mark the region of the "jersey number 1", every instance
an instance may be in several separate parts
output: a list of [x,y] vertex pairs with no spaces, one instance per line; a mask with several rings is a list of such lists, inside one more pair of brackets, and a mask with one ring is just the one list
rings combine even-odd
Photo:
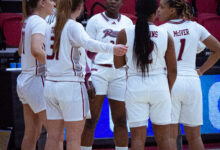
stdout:
[[182,55],[185,47],[185,43],[186,39],[180,39],[181,44],[180,51],[178,56],[177,61],[181,61],[182,59]]

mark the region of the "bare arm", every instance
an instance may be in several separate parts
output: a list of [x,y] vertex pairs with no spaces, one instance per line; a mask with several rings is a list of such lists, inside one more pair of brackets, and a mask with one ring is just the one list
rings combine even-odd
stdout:
[[211,50],[211,54],[205,62],[197,71],[200,76],[209,69],[219,60],[220,56],[220,43],[215,37],[211,35],[212,36],[210,36],[202,42]]
[[38,34],[33,34],[31,37],[31,52],[34,57],[40,62],[44,63],[45,65],[46,61],[45,63],[45,58],[44,43],[44,36],[41,34],[36,33]]
[[171,91],[174,83],[176,79],[177,73],[177,65],[175,51],[173,40],[171,36],[169,34],[168,37],[168,47],[165,55],[165,59],[167,68],[167,75],[169,86],[170,91]]
[[[125,65],[126,63],[125,59],[125,55],[122,56],[118,56],[114,55],[114,64],[115,68],[119,68]],[[116,42],[117,44],[121,44],[126,45],[127,41],[127,39],[126,34],[124,29],[120,31],[117,38]]]

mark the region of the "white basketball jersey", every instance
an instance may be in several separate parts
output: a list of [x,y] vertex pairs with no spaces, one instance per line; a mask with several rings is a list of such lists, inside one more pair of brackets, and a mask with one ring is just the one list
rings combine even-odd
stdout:
[[103,52],[109,53],[113,53],[113,49],[114,45],[110,44],[103,43],[96,41],[89,37],[82,25],[74,20],[70,19],[69,19],[65,25],[62,32],[60,41],[60,45],[59,49],[56,53],[53,53],[54,35],[53,31],[53,27],[51,28],[49,27],[47,32],[46,39],[46,48],[47,60],[46,58],[47,70],[46,79],[48,80],[63,81],[78,81],[83,82],[84,80],[85,65],[86,61],[85,52],[81,53],[80,47],[82,47],[91,51],[96,52],[100,51]]
[[185,75],[198,76],[196,70],[196,55],[199,44],[199,41],[203,41],[210,36],[210,34],[204,27],[197,23],[192,21],[185,21],[181,19],[175,19],[177,20],[172,20],[160,26],[161,27],[167,29],[170,34],[172,35],[174,42],[176,55],[177,61],[177,67],[178,75]]
[[41,75],[45,73],[45,66],[43,63],[39,63],[34,57],[31,52],[31,36],[34,34],[41,34],[45,36],[47,25],[46,21],[44,19],[37,15],[32,15],[25,20],[22,29],[22,33],[21,54],[22,72],[22,73],[26,73],[38,75]]
[[[120,14],[118,18],[117,19],[113,19],[106,16],[104,11],[101,13],[97,14],[90,19],[87,24],[86,29],[87,32],[92,38],[105,43],[111,43],[115,44],[116,43],[116,39],[119,31],[126,27],[133,25],[132,21],[127,17],[123,15]],[[94,64],[113,64],[113,54],[99,53],[95,56]]]
[[[165,54],[167,49],[168,39],[168,34],[166,30],[162,28],[158,27],[154,25],[149,25],[150,32],[151,36],[151,40],[152,40],[154,44],[154,48],[150,56],[152,58],[150,59],[151,63],[149,65],[149,75],[161,74],[165,74],[166,73],[166,69]],[[128,51],[126,54],[126,63],[128,67],[128,76],[137,75],[142,75],[141,69],[137,68],[137,63],[133,58],[134,56],[133,49],[135,34],[135,26],[130,27],[125,29],[127,40]]]

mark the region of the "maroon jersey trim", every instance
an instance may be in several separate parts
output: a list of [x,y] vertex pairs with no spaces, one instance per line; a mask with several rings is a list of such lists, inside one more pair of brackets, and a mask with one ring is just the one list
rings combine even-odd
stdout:
[[102,11],[101,15],[108,23],[109,20],[104,14]]
[[74,76],[76,76],[76,74],[73,60],[73,52],[74,48],[72,46],[71,51],[71,57],[70,55],[71,59],[71,60],[73,67]]

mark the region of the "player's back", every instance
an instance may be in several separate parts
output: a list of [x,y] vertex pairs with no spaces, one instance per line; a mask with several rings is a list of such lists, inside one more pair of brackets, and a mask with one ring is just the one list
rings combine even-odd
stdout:
[[57,52],[53,54],[54,34],[54,27],[48,27],[47,32],[48,33],[46,36],[47,43],[46,44],[46,51],[47,57],[46,61],[47,67],[47,74],[46,79],[50,80],[63,81],[84,81],[83,76],[82,66],[80,63],[80,58],[81,56],[79,48],[81,47],[77,45],[72,43],[71,42],[69,32],[70,31],[72,27],[77,28],[79,24],[71,19],[69,19],[66,23],[62,31],[60,41],[60,46]]
[[[31,52],[31,38],[33,34],[38,33],[42,34],[43,36],[45,33],[45,31],[47,24],[44,19],[40,17],[37,15],[33,15],[29,17],[24,21],[24,23],[22,29],[21,54],[22,69],[22,73],[27,73],[31,74],[40,75],[44,73],[45,71],[45,65],[41,63],[38,62],[37,59],[35,59]],[[40,23],[40,27],[39,25]]]
[[[167,31],[162,28],[158,27],[154,25],[149,25],[150,32],[151,38],[154,44],[154,48],[150,56],[151,57],[149,67],[149,75],[160,74],[164,74],[166,73],[166,69],[165,54],[167,49],[168,37]],[[126,31],[127,41],[128,51],[126,55],[127,59],[128,73],[129,76],[134,75],[142,75],[142,74],[141,70],[136,67],[136,60],[135,62],[133,58],[134,56],[133,49],[135,34],[135,26],[131,26],[133,27],[126,28],[125,31]]]
[[204,40],[210,35],[206,29],[200,25],[195,22],[191,21],[185,21],[181,19],[175,19],[177,20],[172,20],[160,26],[162,27],[168,30],[168,31],[171,35],[173,37],[177,61],[178,75],[184,75],[197,76],[196,70],[196,55],[199,41],[203,41]]

